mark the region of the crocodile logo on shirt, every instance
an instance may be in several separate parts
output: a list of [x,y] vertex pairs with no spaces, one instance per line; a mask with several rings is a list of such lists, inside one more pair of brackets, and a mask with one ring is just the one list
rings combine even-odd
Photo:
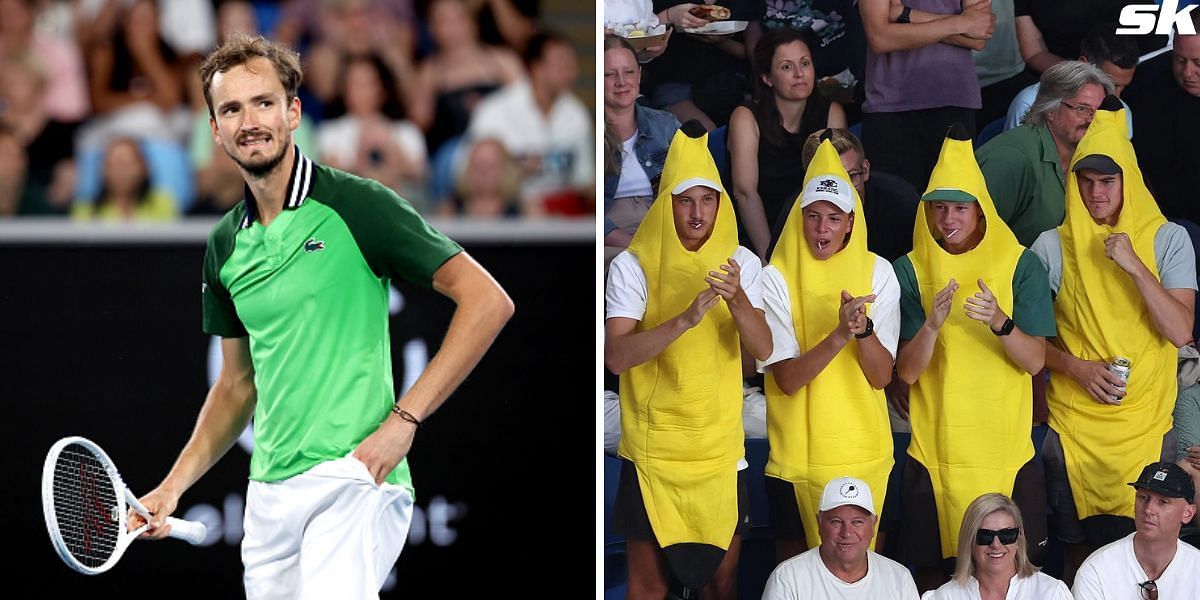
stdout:
[[325,249],[325,245],[324,241],[317,240],[314,238],[310,238],[305,241],[303,248],[305,252],[311,253],[324,250]]

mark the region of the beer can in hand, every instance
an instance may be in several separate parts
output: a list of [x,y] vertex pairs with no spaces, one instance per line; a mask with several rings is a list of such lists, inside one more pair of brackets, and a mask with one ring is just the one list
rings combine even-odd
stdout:
[[[1126,384],[1121,386],[1121,390],[1125,390],[1131,369],[1131,362],[1128,358],[1117,356],[1108,364],[1108,370],[1122,380]],[[1113,396],[1114,401],[1120,402],[1120,398]]]

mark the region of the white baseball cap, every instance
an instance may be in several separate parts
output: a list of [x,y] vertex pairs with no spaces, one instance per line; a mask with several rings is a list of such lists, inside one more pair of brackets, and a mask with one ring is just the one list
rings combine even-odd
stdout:
[[874,516],[875,512],[872,493],[865,481],[851,477],[846,476],[832,479],[824,488],[819,507],[819,511],[823,512],[845,505],[856,505]]
[[678,195],[695,186],[705,186],[720,192],[725,192],[719,183],[707,178],[701,177],[693,177],[684,180],[677,184],[672,190],[672,194]]
[[854,211],[855,204],[850,183],[840,176],[829,174],[812,177],[805,186],[801,195],[801,209],[817,201],[828,201],[845,213],[850,213]]

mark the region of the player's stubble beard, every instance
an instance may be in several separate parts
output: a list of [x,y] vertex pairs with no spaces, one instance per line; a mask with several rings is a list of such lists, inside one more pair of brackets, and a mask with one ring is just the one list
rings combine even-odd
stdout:
[[[283,160],[289,147],[292,145],[291,132],[287,130],[285,139],[276,154],[258,162],[252,162],[240,159],[235,153],[226,148],[226,152],[234,162],[250,176],[257,179],[261,179],[275,170]],[[254,134],[239,136],[241,138],[250,137]],[[240,143],[240,139],[235,142],[235,146]],[[268,132],[271,137],[275,137],[272,133]]]

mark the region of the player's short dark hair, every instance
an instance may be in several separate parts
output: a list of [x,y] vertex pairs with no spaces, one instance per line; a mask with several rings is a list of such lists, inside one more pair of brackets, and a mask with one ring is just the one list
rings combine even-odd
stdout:
[[207,56],[203,62],[199,71],[203,86],[203,94],[211,116],[215,118],[211,95],[212,78],[218,73],[224,73],[234,67],[243,65],[255,58],[265,58],[271,63],[286,93],[289,102],[296,97],[303,78],[299,54],[286,46],[269,40],[261,36],[251,36],[237,32],[228,38],[226,42]]
[[527,71],[534,63],[539,61],[545,57],[547,47],[553,44],[561,44],[571,47],[572,43],[567,37],[554,31],[545,30],[537,33],[529,40],[522,54],[522,59]]
[[1104,62],[1111,62],[1118,67],[1124,69],[1135,68],[1138,64],[1140,55],[1137,45],[1132,36],[1121,36],[1116,34],[1116,25],[1111,23],[1094,27],[1082,41],[1080,54],[1097,67],[1102,66]]

